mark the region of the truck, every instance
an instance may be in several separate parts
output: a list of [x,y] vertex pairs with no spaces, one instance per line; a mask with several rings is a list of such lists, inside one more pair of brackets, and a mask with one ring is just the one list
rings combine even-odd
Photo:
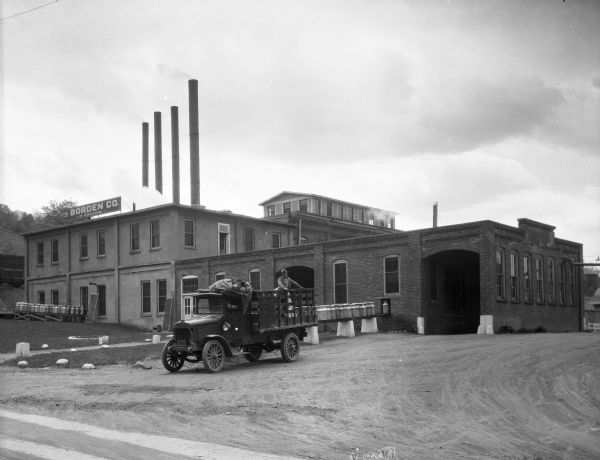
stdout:
[[263,291],[252,291],[250,295],[239,295],[229,292],[216,292],[209,290],[199,290],[193,296],[193,316],[173,324],[173,338],[164,345],[162,356],[162,364],[168,372],[178,372],[186,362],[193,363],[202,362],[206,370],[211,373],[219,372],[223,369],[226,359],[242,356],[250,362],[259,360],[263,352],[280,351],[283,361],[289,363],[297,360],[300,352],[300,344],[307,335],[306,328],[318,325],[316,306],[314,302],[314,288],[302,288],[298,289],[279,289]]

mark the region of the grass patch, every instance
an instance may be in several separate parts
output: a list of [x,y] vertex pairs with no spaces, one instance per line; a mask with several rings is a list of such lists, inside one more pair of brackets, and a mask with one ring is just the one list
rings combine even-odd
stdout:
[[[26,342],[30,344],[30,350],[40,350],[43,344],[47,344],[49,349],[74,348],[98,344],[98,336],[109,336],[109,344],[133,342],[145,343],[146,339],[152,338],[153,331],[127,326],[103,323],[82,323],[47,321],[30,321],[7,319],[0,319],[0,353],[8,353],[15,352],[17,343]],[[69,340],[69,336],[87,337],[87,339],[79,340]]]
[[164,344],[153,344],[125,347],[115,347],[80,350],[74,352],[68,351],[44,353],[31,356],[26,358],[13,359],[0,363],[3,366],[17,366],[18,361],[25,359],[28,363],[28,367],[33,368],[56,367],[56,361],[63,358],[68,359],[70,368],[79,368],[86,363],[90,363],[97,367],[102,366],[118,364],[128,364],[133,365],[135,362],[150,359],[160,358]]

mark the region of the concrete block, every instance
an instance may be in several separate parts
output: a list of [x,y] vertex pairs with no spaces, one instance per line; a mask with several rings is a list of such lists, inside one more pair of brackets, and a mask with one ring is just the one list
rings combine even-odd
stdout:
[[486,328],[486,334],[491,335],[495,334],[494,333],[493,327],[492,325],[488,325]]
[[99,339],[99,345],[108,344],[109,342],[109,336],[100,336]]
[[486,330],[484,326],[483,325],[479,325],[477,330],[477,334],[481,334],[481,335],[486,333]]
[[423,317],[417,317],[417,330],[418,334],[423,335],[424,335],[425,322],[425,318]]
[[[485,315],[487,316],[486,321],[486,333],[491,333],[493,334],[493,315]],[[491,329],[492,332],[489,332],[487,331]]]
[[339,321],[337,324],[337,336],[348,337],[355,337],[354,324],[353,320],[349,320],[345,321]]
[[318,326],[312,326],[307,328],[307,335],[304,339],[304,342],[316,345],[319,344]]
[[362,319],[361,326],[361,332],[364,333],[377,333],[378,331],[377,320],[374,316],[373,318],[366,318]]
[[152,343],[155,344],[160,343],[161,341],[161,336],[158,334],[156,334],[152,336]]
[[18,358],[27,357],[31,356],[30,348],[30,344],[26,342],[21,342],[16,344],[16,354]]

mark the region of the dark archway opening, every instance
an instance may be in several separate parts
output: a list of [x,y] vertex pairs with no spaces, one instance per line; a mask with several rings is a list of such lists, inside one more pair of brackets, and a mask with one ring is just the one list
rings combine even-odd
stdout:
[[[303,266],[291,266],[287,267],[283,267],[288,271],[288,276],[299,284],[304,288],[314,288],[314,269],[309,267]],[[281,270],[278,270],[275,274],[274,285],[276,288],[277,284],[277,278],[280,276]]]
[[425,334],[453,334],[476,333],[479,324],[480,306],[480,287],[479,254],[464,250],[447,250],[423,259],[423,309],[425,320]]

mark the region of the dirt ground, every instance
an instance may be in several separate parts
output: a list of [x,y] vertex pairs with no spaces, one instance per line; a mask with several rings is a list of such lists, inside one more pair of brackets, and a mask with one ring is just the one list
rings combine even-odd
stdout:
[[600,333],[432,336],[392,333],[325,340],[319,345],[303,345],[299,362],[284,364],[278,353],[267,354],[257,363],[240,362],[228,364],[220,374],[206,374],[201,364],[186,364],[179,373],[169,374],[158,360],[152,360],[150,370],[111,365],[91,371],[76,369],[32,369],[0,368],[2,390],[0,405],[10,411],[46,415],[115,429],[206,441],[263,452],[307,458],[349,459],[353,453],[369,453],[385,447],[396,447],[397,458],[451,459],[466,458],[507,459],[588,459],[600,457]]

